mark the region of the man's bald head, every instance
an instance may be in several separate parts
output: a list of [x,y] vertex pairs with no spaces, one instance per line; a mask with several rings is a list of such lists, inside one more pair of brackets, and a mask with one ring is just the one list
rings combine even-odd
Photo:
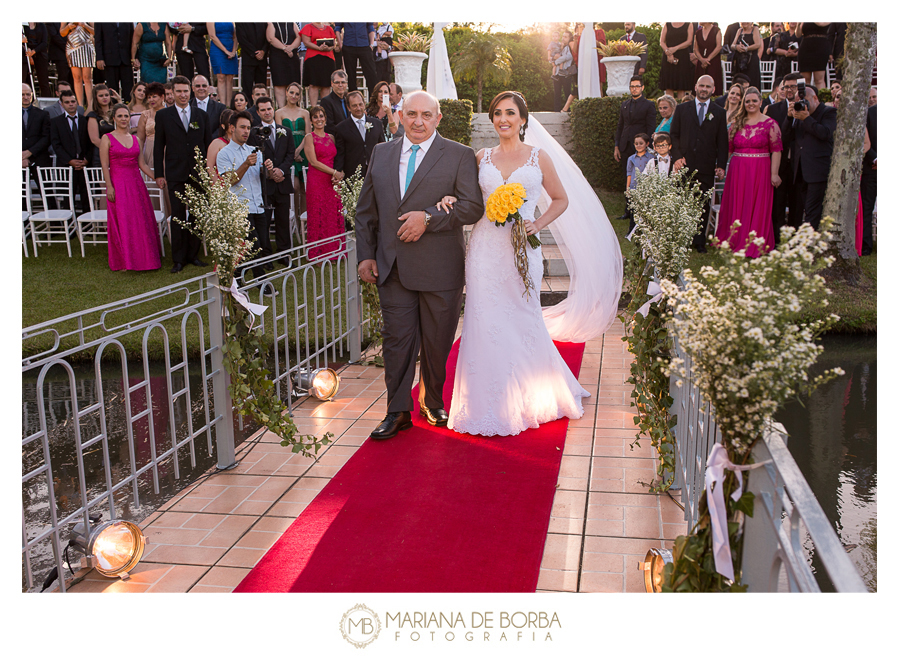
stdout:
[[401,121],[404,127],[406,137],[414,144],[419,144],[426,141],[431,137],[439,123],[441,118],[439,102],[433,95],[423,91],[416,91],[405,97],[401,115]]

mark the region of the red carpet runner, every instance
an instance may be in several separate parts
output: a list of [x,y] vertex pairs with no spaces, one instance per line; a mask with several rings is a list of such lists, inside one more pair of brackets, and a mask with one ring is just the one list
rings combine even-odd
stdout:
[[[537,582],[568,423],[567,417],[511,437],[475,437],[429,426],[415,408],[413,427],[384,442],[367,440],[237,587],[235,592],[534,592]],[[585,345],[557,342],[558,350],[577,377]],[[449,356],[444,399],[449,406],[458,352],[458,342]]]

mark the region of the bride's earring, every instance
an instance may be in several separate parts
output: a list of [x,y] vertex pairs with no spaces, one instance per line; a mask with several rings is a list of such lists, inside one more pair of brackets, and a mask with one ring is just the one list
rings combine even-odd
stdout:
[[525,124],[521,125],[519,131],[520,140],[524,141],[525,133],[526,129],[525,128]]

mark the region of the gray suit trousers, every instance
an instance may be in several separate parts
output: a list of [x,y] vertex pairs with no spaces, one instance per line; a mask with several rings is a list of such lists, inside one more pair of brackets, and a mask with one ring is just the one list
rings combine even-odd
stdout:
[[446,378],[446,359],[452,347],[462,306],[462,288],[443,291],[415,291],[406,289],[400,281],[395,265],[385,280],[378,288],[384,321],[383,340],[383,355],[385,363],[385,380],[388,402],[387,412],[413,411],[413,400],[410,394],[415,376],[416,356],[420,357],[420,379],[419,404],[431,408],[444,408],[443,385]]

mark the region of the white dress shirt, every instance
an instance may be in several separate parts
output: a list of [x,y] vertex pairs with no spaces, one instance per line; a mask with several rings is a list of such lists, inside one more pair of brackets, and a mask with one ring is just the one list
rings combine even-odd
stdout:
[[[406,191],[405,186],[406,182],[407,170],[413,144],[404,134],[399,169],[399,176],[401,195],[401,199]],[[417,170],[434,140],[437,133],[435,132],[425,141],[419,144],[420,149],[417,153],[415,164],[415,169]]]
[[203,100],[196,99],[196,104],[197,108],[206,112],[209,99],[209,97],[208,97]]

